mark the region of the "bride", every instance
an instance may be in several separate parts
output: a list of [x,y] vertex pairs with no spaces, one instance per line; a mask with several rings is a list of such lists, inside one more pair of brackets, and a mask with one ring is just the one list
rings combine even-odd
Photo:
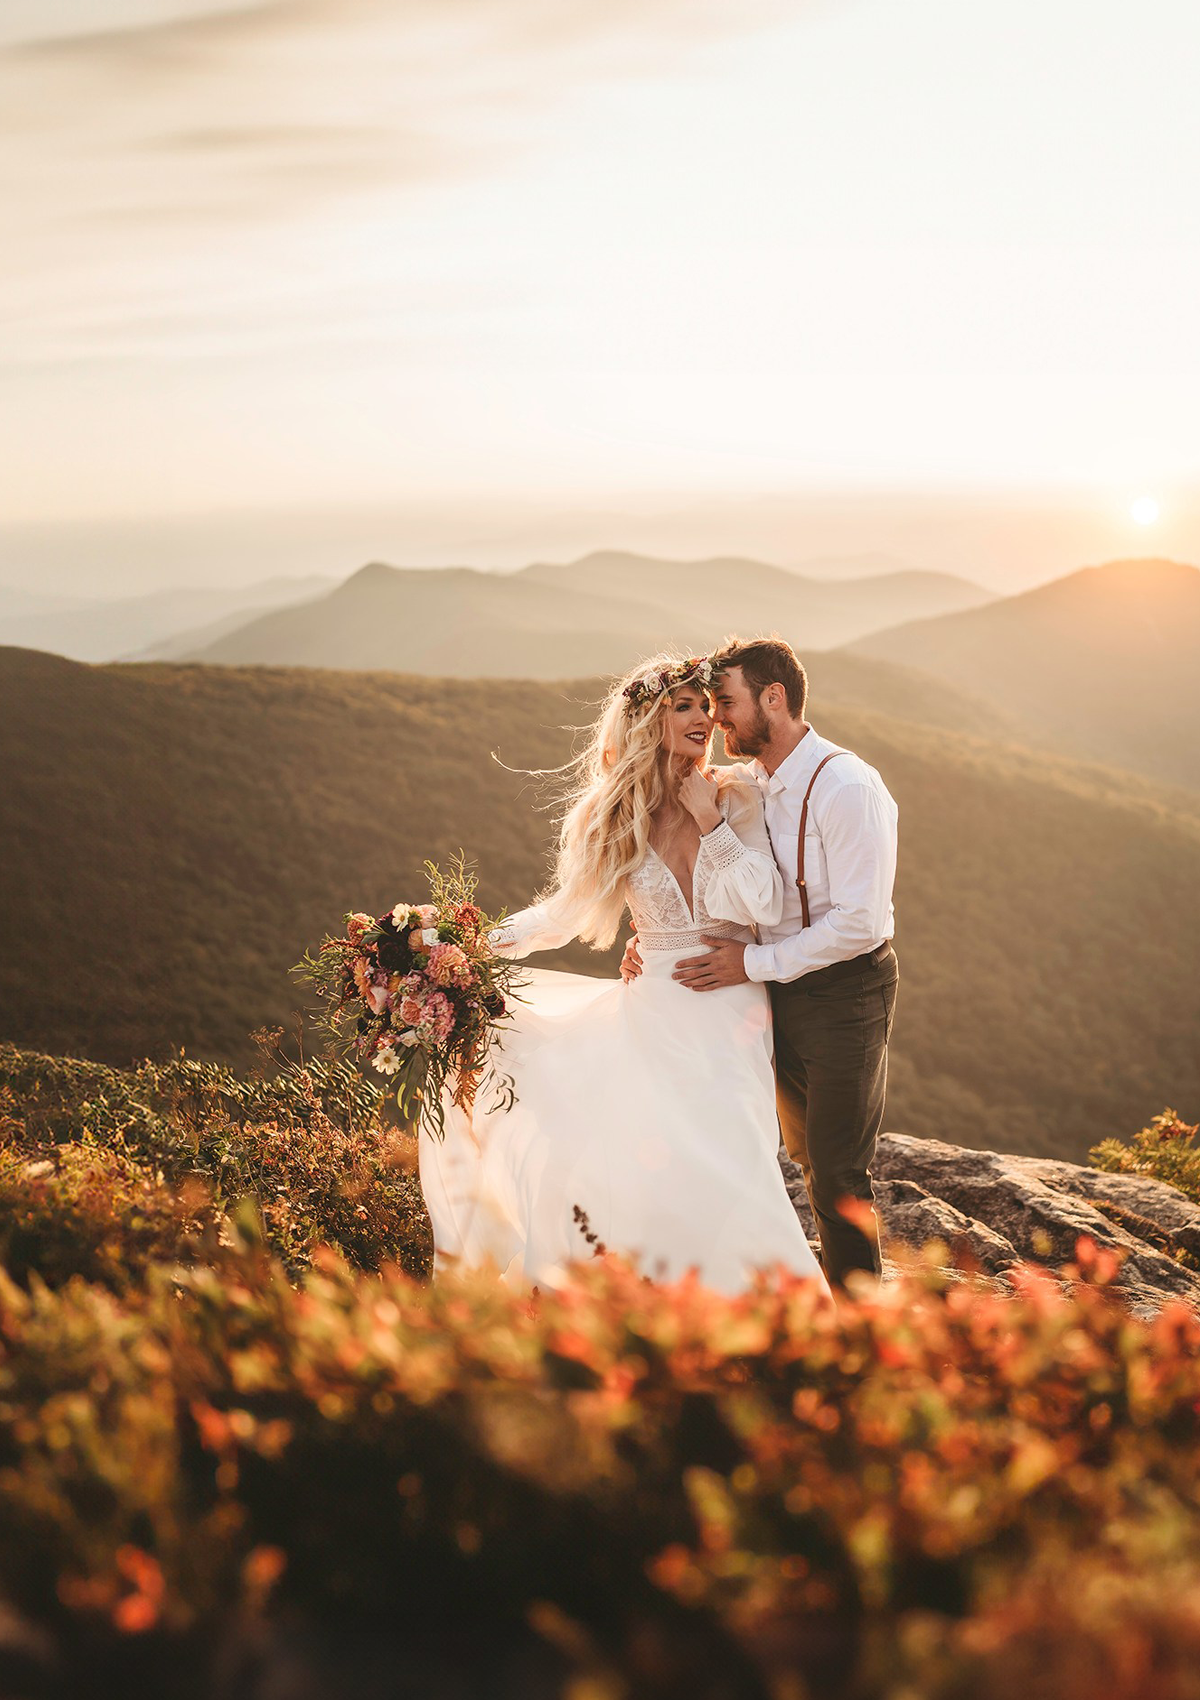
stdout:
[[492,932],[493,949],[517,959],[580,938],[602,949],[613,943],[627,905],[637,930],[644,972],[632,983],[533,969],[496,1063],[512,1080],[517,1100],[507,1109],[482,1090],[472,1111],[446,1107],[445,1139],[421,1138],[419,1172],[434,1231],[436,1265],[494,1263],[509,1282],[552,1284],[564,1266],[603,1248],[638,1257],[643,1274],[670,1281],[694,1266],[704,1283],[729,1293],[744,1289],[756,1269],[783,1264],[793,1273],[824,1280],[792,1207],[779,1169],[770,1008],[766,986],[747,982],[697,996],[670,977],[677,958],[705,949],[701,935],[751,940],[755,924],[779,921],[782,887],[754,781],[708,765],[713,733],[707,661],[658,656],[615,685],[576,764],[550,892]]

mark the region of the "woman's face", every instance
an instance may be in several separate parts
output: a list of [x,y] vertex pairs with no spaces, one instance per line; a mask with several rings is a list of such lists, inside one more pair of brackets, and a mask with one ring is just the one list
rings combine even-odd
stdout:
[[709,762],[715,723],[709,711],[709,698],[697,686],[685,684],[672,691],[665,713],[663,748],[668,758],[677,757],[699,763]]

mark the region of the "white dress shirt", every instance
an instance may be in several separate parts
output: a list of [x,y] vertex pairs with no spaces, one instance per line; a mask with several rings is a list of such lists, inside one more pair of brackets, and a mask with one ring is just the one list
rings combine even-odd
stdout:
[[815,970],[862,955],[894,936],[893,890],[896,866],[898,809],[877,771],[852,752],[841,753],[819,773],[809,802],[804,863],[811,924],[805,929],[797,878],[797,843],[803,798],[819,762],[842,747],[823,739],[812,726],[772,776],[756,760],[747,767],[763,791],[767,826],[784,884],[783,914],[778,926],[759,926],[761,943],[745,947],[745,970],[750,980],[791,982]]

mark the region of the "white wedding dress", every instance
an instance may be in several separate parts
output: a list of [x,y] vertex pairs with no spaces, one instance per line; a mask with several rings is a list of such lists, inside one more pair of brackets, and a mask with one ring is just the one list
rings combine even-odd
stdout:
[[[652,850],[628,881],[627,898],[645,970],[633,983],[532,969],[495,1064],[512,1079],[517,1102],[504,1110],[486,1078],[470,1114],[446,1104],[445,1138],[420,1137],[420,1176],[433,1227],[436,1268],[492,1263],[510,1283],[553,1285],[569,1262],[593,1256],[577,1211],[606,1249],[637,1257],[643,1274],[672,1281],[694,1266],[705,1283],[726,1293],[744,1290],[756,1269],[782,1264],[792,1273],[824,1280],[786,1191],[779,1165],[769,998],[765,986],[751,983],[694,993],[670,977],[677,959],[704,952],[701,933],[749,941],[755,924],[779,921],[783,887],[766,831],[758,788],[742,779],[721,784],[722,824],[700,841],[690,906],[672,873]],[[492,936],[496,949],[515,958],[560,946],[575,935],[571,920],[550,902],[518,913]]]

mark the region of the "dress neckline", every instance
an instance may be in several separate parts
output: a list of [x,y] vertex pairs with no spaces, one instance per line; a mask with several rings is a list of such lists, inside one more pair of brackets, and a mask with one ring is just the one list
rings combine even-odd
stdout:
[[651,843],[647,845],[648,850],[662,866],[675,889],[691,922],[695,925],[695,896],[696,870],[700,857],[700,848],[698,845],[696,861],[693,865],[691,882],[692,892],[691,902],[685,895],[682,886],[673,870]]

